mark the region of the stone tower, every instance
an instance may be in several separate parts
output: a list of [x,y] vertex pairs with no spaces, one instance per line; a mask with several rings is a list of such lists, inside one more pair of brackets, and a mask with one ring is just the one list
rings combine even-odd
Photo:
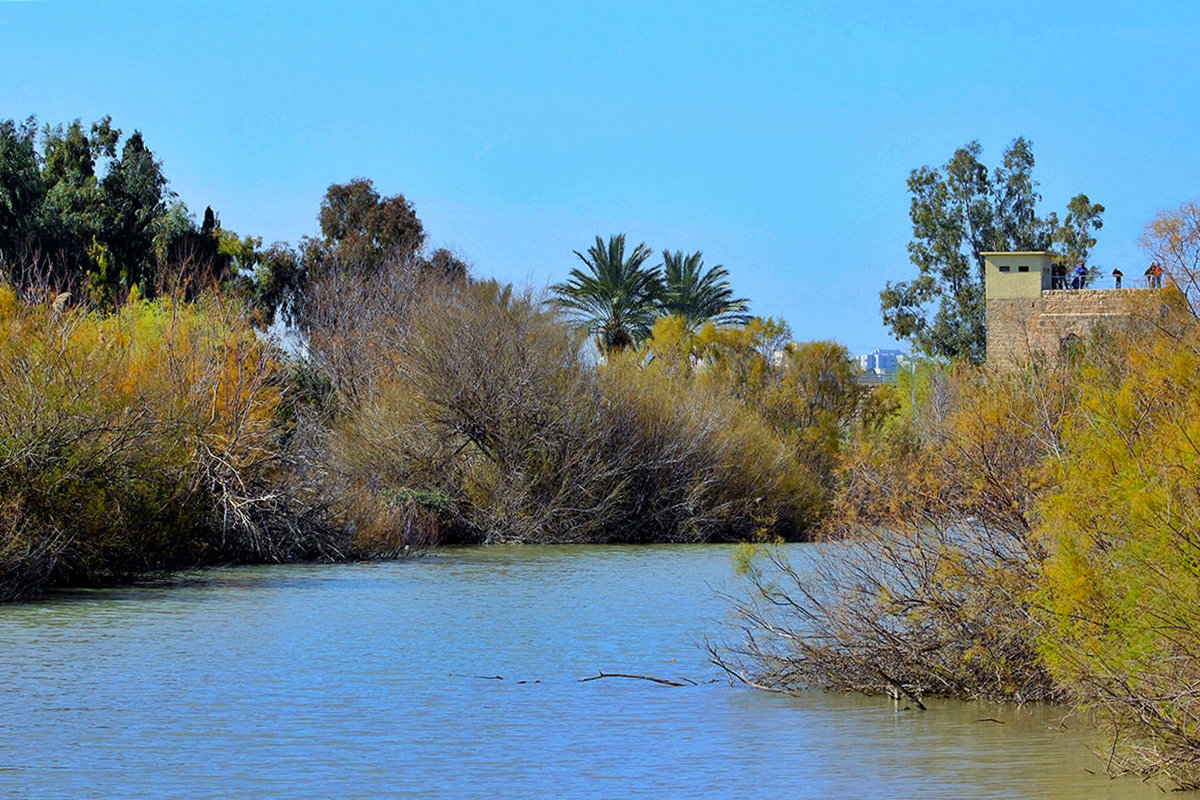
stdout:
[[1147,291],[1136,289],[1065,289],[1056,287],[1053,272],[1052,254],[1040,251],[985,252],[986,328],[987,360],[993,366],[1009,366],[1057,356],[1071,339],[1085,336],[1097,323],[1118,324],[1130,319],[1132,313],[1131,294]]

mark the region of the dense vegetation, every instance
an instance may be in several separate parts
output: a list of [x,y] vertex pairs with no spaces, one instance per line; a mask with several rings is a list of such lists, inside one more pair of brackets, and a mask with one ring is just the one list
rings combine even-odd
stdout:
[[[403,195],[383,196],[364,178],[330,186],[318,210],[319,235],[272,246],[225,229],[210,208],[199,225],[171,193],[161,167],[137,132],[125,140],[107,117],[90,127],[0,123],[0,320],[6,335],[0,359],[0,598],[28,597],[56,585],[126,580],[166,570],[220,562],[394,556],[442,542],[685,541],[803,536],[829,507],[835,458],[846,431],[879,416],[842,347],[829,343],[795,345],[781,322],[750,319],[747,300],[734,297],[724,267],[705,268],[701,252],[663,251],[659,267],[644,244],[626,256],[621,235],[577,255],[585,265],[549,295],[480,280],[450,251],[427,251],[423,224]],[[284,329],[289,347],[263,335]]]
[[[31,597],[53,586],[128,580],[168,570],[221,562],[392,557],[437,543],[774,540],[821,534],[824,558],[793,565],[769,547],[744,562],[755,588],[739,606],[745,637],[712,649],[717,662],[756,686],[1078,702],[1107,720],[1113,733],[1111,764],[1200,786],[1200,736],[1200,537],[1200,330],[1196,322],[1200,227],[1195,203],[1161,214],[1147,226],[1143,245],[1173,280],[1128,326],[1098,330],[1054,361],[1001,372],[982,366],[981,250],[1054,247],[1065,262],[1085,263],[1103,208],[1079,195],[1063,220],[1037,217],[1030,145],[1018,138],[992,173],[979,164],[977,144],[910,178],[917,280],[884,290],[885,321],[935,359],[902,376],[896,387],[864,388],[844,348],[829,342],[797,344],[779,320],[752,318],[721,266],[705,268],[701,252],[626,250],[624,237],[597,238],[565,281],[542,293],[476,279],[455,253],[427,250],[424,226],[403,195],[383,196],[364,178],[330,186],[318,210],[319,235],[272,246],[225,229],[210,208],[198,224],[174,195],[140,133],[123,138],[107,117],[88,128],[0,122],[0,600]],[[284,327],[291,347],[264,335]]]
[[1174,286],[1135,300],[1131,319],[1095,331],[1054,360],[1001,371],[959,362],[929,362],[888,389],[898,411],[880,425],[858,429],[839,455],[839,485],[821,535],[820,554],[794,564],[772,549],[747,554],[743,565],[755,588],[738,603],[742,637],[712,646],[715,662],[754,685],[789,691],[813,686],[852,691],[1027,701],[1070,701],[1095,714],[1113,737],[1102,746],[1110,770],[1165,775],[1184,788],[1200,786],[1200,713],[1197,600],[1200,589],[1200,429],[1200,334],[1193,291],[1200,246],[1193,203],[1159,215],[1146,228],[1145,243],[1151,257],[1169,265]]
[[322,519],[317,486],[304,486],[292,460],[297,396],[283,377],[277,354],[248,326],[238,305],[209,295],[194,302],[143,301],[134,294],[114,313],[91,313],[74,306],[20,301],[11,287],[0,287],[0,596],[0,600],[31,595],[50,585],[135,577],[169,568],[217,561],[339,556],[351,552]]

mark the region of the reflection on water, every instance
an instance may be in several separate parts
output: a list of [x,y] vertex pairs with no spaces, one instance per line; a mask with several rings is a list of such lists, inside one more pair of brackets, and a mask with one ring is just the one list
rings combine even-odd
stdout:
[[[792,698],[731,686],[717,677],[698,645],[726,610],[714,593],[734,586],[728,547],[467,548],[408,563],[242,568],[207,572],[157,586],[63,594],[43,603],[0,608],[0,796],[19,798],[549,797],[942,798],[1132,798],[1160,796],[1152,786],[1088,774],[1100,767],[1073,732],[1055,733],[1061,711],[931,702],[929,712],[897,711],[891,701],[820,694]],[[631,673],[696,683],[678,688],[619,678],[578,682],[601,671]]]

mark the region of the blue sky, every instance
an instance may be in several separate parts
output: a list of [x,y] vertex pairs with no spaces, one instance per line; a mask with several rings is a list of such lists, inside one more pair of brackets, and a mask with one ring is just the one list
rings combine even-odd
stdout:
[[909,278],[906,176],[915,166],[943,164],[957,147],[978,138],[990,165],[1019,134],[1033,141],[1045,214],[1081,191],[1108,207],[1093,263],[1140,274],[1139,232],[1154,212],[1200,196],[1200,3],[1193,2],[733,2],[585,3],[389,2],[0,2],[0,117],[59,122],[110,115],[126,132],[140,128],[180,197],[197,213],[212,204],[226,227],[274,242],[313,233],[319,200],[328,184],[368,176],[384,194],[402,193],[414,204],[434,245],[454,247],[482,275],[539,285],[563,279],[595,235],[622,232],[657,249],[703,250],[707,264],[723,263],[757,314],[785,317],[799,340],[835,338],[856,353],[893,345],[880,320],[878,293],[886,281]]

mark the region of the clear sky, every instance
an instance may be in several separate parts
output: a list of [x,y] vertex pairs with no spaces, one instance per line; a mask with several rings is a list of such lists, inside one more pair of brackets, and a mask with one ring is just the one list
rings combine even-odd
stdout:
[[108,113],[125,132],[140,128],[181,199],[197,214],[211,204],[226,227],[271,242],[316,233],[316,210],[328,184],[368,176],[383,194],[402,193],[414,204],[434,246],[451,246],[481,275],[540,285],[563,279],[595,235],[622,232],[654,249],[703,250],[707,264],[723,263],[756,313],[784,317],[800,340],[834,338],[856,353],[893,345],[880,320],[878,293],[886,281],[910,278],[907,176],[914,167],[943,164],[957,147],[978,138],[989,166],[1016,135],[1032,140],[1045,214],[1081,191],[1108,208],[1092,263],[1139,275],[1145,260],[1136,241],[1152,213],[1200,196],[1200,1],[1121,2],[700,2],[329,2],[0,0],[0,118],[90,122]]

